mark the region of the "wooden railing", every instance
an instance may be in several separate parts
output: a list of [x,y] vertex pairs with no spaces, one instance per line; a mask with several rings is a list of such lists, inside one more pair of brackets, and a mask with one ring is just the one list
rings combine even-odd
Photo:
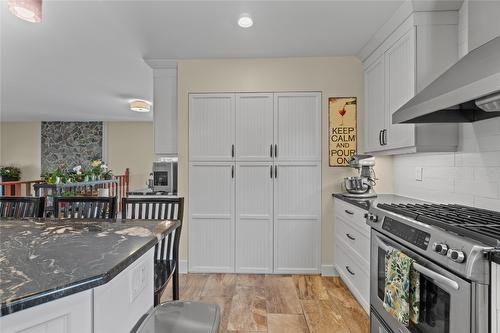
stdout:
[[1,195],[6,196],[33,196],[33,184],[39,184],[45,182],[42,180],[32,180],[30,181],[14,181],[0,182]]
[[[6,196],[31,196],[36,195],[34,191],[34,184],[42,184],[46,183],[42,180],[32,180],[30,181],[18,181],[0,182],[1,195]],[[116,182],[110,182],[101,188],[109,188],[109,194],[116,194],[119,210],[121,203],[121,198],[126,197],[129,190],[129,184],[130,178],[129,169],[127,168],[124,174],[115,176]],[[47,196],[48,192],[46,191],[40,191],[39,196]]]

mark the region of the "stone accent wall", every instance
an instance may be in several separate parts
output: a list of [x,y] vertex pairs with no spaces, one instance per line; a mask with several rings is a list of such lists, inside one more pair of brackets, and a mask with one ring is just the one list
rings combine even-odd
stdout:
[[87,166],[92,159],[102,159],[103,133],[103,122],[41,122],[41,165],[42,173],[53,170],[60,166],[64,166],[64,168],[72,168],[77,165]]

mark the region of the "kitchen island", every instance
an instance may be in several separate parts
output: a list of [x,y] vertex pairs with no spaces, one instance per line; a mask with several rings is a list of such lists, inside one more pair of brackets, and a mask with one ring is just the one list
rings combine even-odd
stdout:
[[162,237],[177,227],[180,222],[174,221],[130,220],[125,223],[110,221],[27,219],[23,220],[1,219],[0,224],[0,293],[1,307],[0,328],[1,332],[30,332],[36,328],[36,332],[100,332],[129,331],[133,325],[153,304],[153,271],[154,247]]

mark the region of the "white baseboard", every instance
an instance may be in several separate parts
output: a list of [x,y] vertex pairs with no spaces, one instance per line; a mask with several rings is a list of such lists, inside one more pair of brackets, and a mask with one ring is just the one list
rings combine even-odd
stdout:
[[[321,275],[326,276],[339,276],[339,275],[334,265],[321,265]],[[187,260],[180,260],[179,263],[179,273],[184,274],[188,272],[188,264]]]
[[186,274],[188,271],[188,264],[187,260],[179,260],[179,273],[182,274]]
[[321,275],[326,276],[339,276],[338,272],[334,265],[330,264],[328,265],[321,265]]

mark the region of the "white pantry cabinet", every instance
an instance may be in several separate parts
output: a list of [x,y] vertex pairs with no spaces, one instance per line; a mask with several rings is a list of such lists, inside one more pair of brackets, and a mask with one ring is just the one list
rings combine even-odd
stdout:
[[274,272],[282,274],[293,273],[318,273],[320,264],[321,200],[321,163],[314,162],[279,162],[275,164],[274,229]]
[[[321,94],[310,92],[290,93],[190,94],[189,119],[189,154],[190,158],[189,185],[189,267],[191,272],[291,273],[296,272],[319,273],[320,253],[321,139]],[[231,147],[230,154],[226,153],[226,147]],[[212,135],[220,136],[214,139]]]
[[295,93],[276,93],[274,102],[276,127],[275,128],[275,158],[279,161],[321,161],[321,96],[319,93],[309,92]]
[[237,162],[236,173],[236,245],[235,249],[236,257],[236,272],[241,273],[273,273],[273,227],[274,167],[272,162]]
[[234,94],[191,94],[189,97],[189,161],[229,161],[234,160],[235,146],[235,98]]
[[191,162],[189,168],[189,259],[188,263],[190,272],[234,272],[234,220],[235,164],[230,162]]
[[418,92],[434,80],[458,59],[458,43],[457,12],[418,12],[411,15],[391,34],[384,41],[364,62],[365,70],[365,151],[372,153],[396,154],[403,153],[441,151],[456,151],[458,144],[458,126],[454,124],[392,124],[392,115]]
[[235,110],[236,118],[236,137],[235,141],[236,151],[236,160],[241,161],[272,161],[274,152],[274,140],[273,136],[274,130],[273,101],[274,97],[272,93],[242,93],[235,96],[236,102]]

